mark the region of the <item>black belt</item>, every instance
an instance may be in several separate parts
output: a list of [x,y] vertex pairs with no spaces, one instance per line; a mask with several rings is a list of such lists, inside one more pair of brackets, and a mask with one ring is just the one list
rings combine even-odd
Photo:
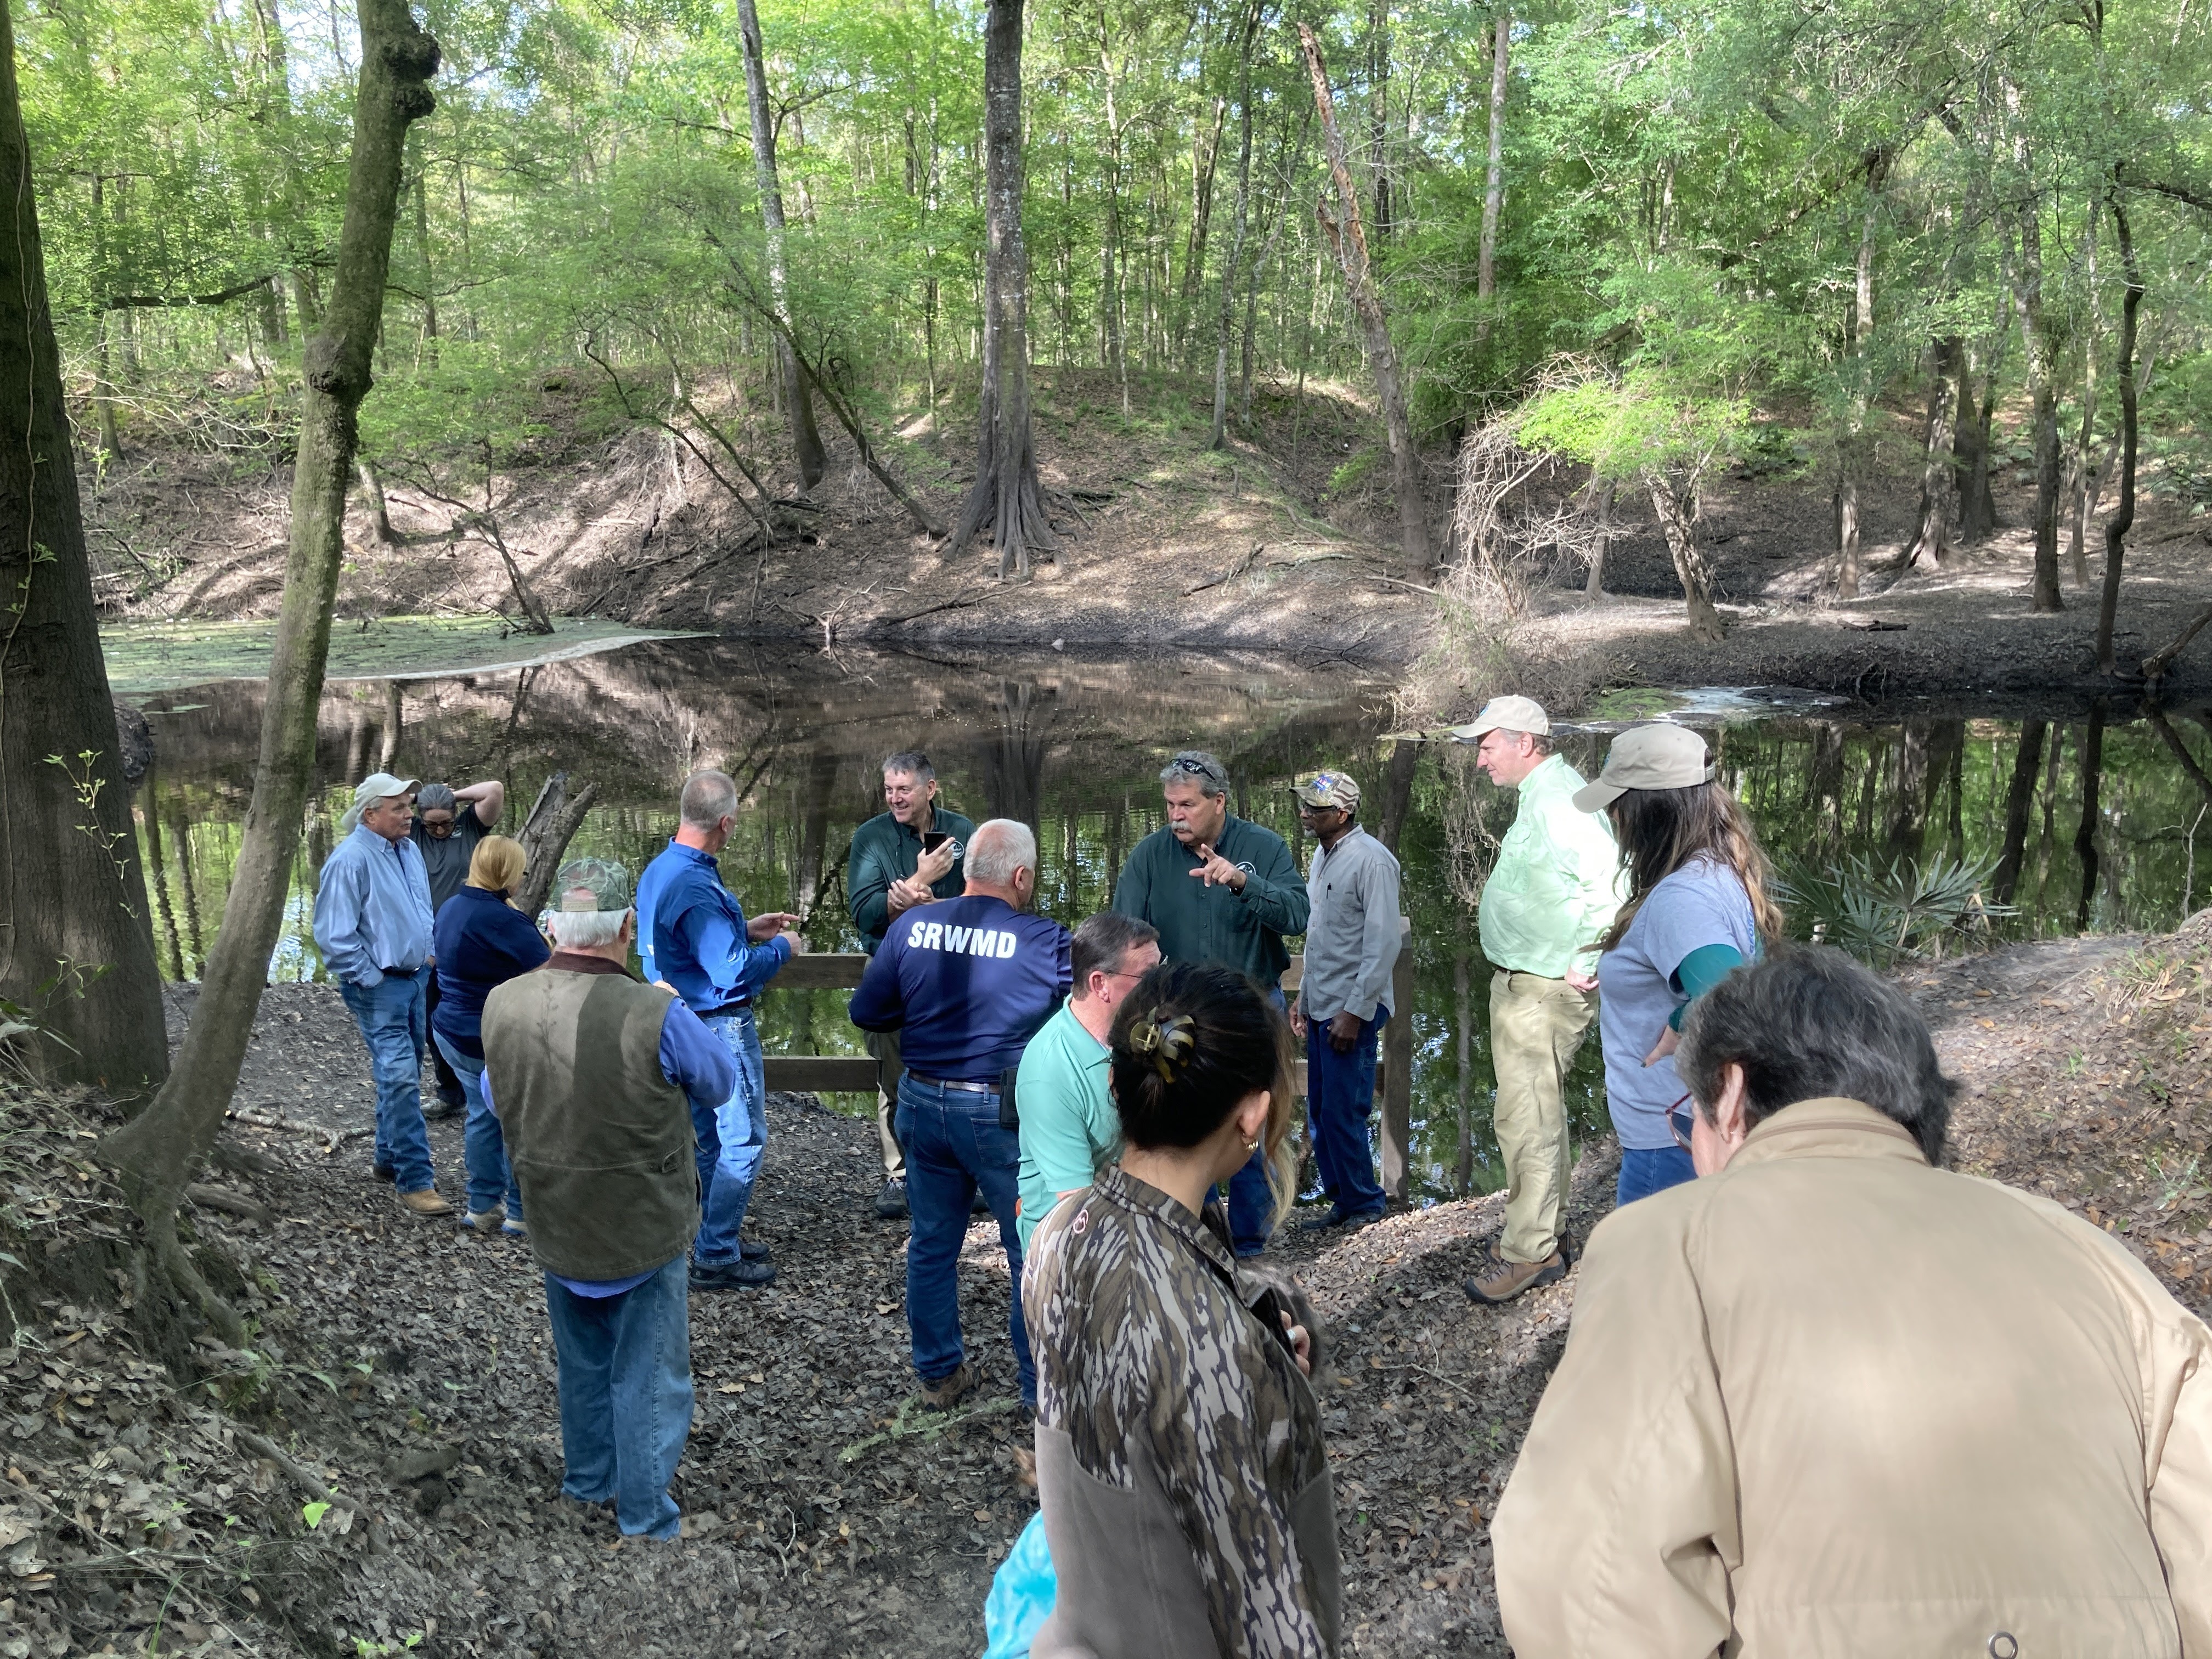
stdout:
[[712,1018],[743,1012],[750,1012],[752,1006],[750,1000],[738,1002],[726,1003],[708,1012],[700,1018]]
[[920,1085],[948,1090],[985,1095],[995,1095],[1000,1091],[997,1085],[968,1081],[937,1079],[910,1072],[909,1075]]

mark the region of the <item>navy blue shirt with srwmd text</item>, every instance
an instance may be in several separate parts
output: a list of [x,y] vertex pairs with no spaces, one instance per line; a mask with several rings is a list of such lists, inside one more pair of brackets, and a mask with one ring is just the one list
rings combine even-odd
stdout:
[[996,1085],[1004,1069],[1017,1065],[1028,1040],[1055,1011],[1072,987],[1072,934],[1055,921],[1020,912],[994,896],[974,895],[921,905],[894,918],[850,1002],[850,1018],[864,1030],[901,1030],[901,1055],[907,1069],[927,1078]]

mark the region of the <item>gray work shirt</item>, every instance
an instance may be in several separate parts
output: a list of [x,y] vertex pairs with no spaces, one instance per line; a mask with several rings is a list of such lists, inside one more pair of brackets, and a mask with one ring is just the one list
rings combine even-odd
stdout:
[[1399,861],[1379,841],[1355,824],[1331,849],[1316,848],[1306,883],[1311,909],[1306,933],[1300,999],[1308,1020],[1324,1020],[1346,1011],[1365,1022],[1389,1011],[1393,971],[1401,946]]

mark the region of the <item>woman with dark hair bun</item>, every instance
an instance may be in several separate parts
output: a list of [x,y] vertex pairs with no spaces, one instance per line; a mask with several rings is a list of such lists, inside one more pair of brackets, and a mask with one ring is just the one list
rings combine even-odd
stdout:
[[1333,1498],[1310,1370],[1311,1335],[1292,1320],[1280,1293],[1243,1275],[1212,1188],[1264,1146],[1279,1213],[1291,1197],[1289,1035],[1283,1018],[1241,973],[1175,962],[1151,969],[1116,1011],[1110,1077],[1127,1145],[1119,1164],[1054,1208],[1034,1235],[1021,1292],[1038,1370],[1037,1471],[1045,1529],[1058,1573],[1057,1606],[1030,1646],[1036,1659],[1322,1659],[1338,1650],[1340,1579]]

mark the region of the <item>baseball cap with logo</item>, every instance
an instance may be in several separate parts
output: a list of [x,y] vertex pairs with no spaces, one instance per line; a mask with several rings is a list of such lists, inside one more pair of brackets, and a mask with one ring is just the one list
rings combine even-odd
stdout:
[[1549,735],[1552,726],[1545,709],[1533,699],[1516,694],[1492,698],[1480,711],[1474,721],[1453,730],[1452,736],[1460,742],[1474,742],[1491,731],[1500,729],[1537,735]]
[[404,780],[389,773],[380,772],[363,779],[354,791],[351,807],[340,819],[340,830],[349,834],[358,825],[362,811],[379,800],[412,793],[418,788],[418,780]]
[[1294,780],[1291,791],[1301,804],[1316,808],[1339,808],[1347,811],[1355,811],[1360,800],[1361,789],[1354,779],[1341,772],[1322,770],[1303,775]]
[[1715,774],[1704,737],[1689,728],[1666,721],[1632,726],[1613,739],[1599,778],[1577,792],[1571,799],[1575,809],[1589,813],[1602,811],[1628,789],[1681,789],[1711,781]]
[[556,886],[556,909],[565,912],[619,912],[631,908],[633,890],[629,872],[623,865],[610,860],[589,857],[566,861],[559,869]]

